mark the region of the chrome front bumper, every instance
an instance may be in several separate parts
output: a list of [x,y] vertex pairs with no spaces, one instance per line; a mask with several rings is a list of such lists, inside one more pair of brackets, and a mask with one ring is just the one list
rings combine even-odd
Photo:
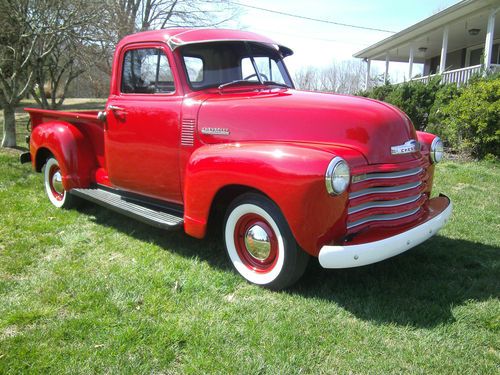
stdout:
[[348,268],[362,266],[378,262],[394,256],[406,251],[420,244],[437,233],[442,226],[447,223],[452,212],[452,203],[447,197],[441,196],[448,200],[448,205],[439,213],[423,223],[404,232],[381,240],[359,244],[340,246],[323,246],[320,251],[319,256],[320,265],[324,268]]

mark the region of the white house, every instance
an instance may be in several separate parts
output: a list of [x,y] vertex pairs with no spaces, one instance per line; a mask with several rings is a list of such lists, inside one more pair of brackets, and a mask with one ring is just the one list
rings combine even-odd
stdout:
[[[385,61],[385,68],[384,81],[388,78],[390,62],[408,62],[408,76],[413,80],[421,80],[426,82],[435,74],[441,74],[443,82],[455,82],[459,84],[466,82],[473,74],[483,70],[500,70],[500,0],[464,0],[354,54],[354,57],[364,59],[367,63],[366,88],[370,81],[370,64],[372,60]],[[423,75],[418,77],[413,74],[414,63],[424,64]]]

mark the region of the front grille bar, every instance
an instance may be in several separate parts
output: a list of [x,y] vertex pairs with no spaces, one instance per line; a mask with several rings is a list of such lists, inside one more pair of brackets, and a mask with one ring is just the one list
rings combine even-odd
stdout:
[[408,177],[416,175],[422,172],[423,168],[420,167],[407,170],[392,172],[382,172],[370,173],[362,175],[357,175],[353,176],[353,183],[357,183],[370,180],[379,179],[383,180],[386,179],[394,179]]
[[348,210],[348,214],[353,214],[365,210],[373,208],[384,208],[395,207],[415,202],[423,195],[419,194],[414,196],[395,200],[377,201],[369,202],[352,207]]
[[409,211],[394,214],[378,215],[373,215],[353,222],[348,224],[347,229],[349,230],[355,227],[369,222],[378,221],[388,221],[395,220],[407,217],[416,214],[420,209],[420,207],[416,208]]
[[381,187],[370,188],[350,193],[349,195],[349,199],[352,199],[371,194],[377,194],[394,193],[403,191],[413,189],[421,185],[420,180],[415,182],[409,183],[402,185],[397,186]]

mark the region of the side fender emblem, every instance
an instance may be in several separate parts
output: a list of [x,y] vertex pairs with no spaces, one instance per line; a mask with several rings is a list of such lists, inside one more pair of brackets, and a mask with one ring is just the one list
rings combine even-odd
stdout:
[[416,141],[414,140],[410,140],[406,142],[403,145],[391,146],[391,153],[392,155],[405,154],[412,153],[417,151],[420,150],[420,144]]
[[226,128],[219,128],[205,127],[201,129],[201,133],[207,135],[228,135],[230,134],[230,130]]

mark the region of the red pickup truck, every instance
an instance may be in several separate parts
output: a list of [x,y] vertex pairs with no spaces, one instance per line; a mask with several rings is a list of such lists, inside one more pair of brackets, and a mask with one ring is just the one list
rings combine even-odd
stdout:
[[435,164],[441,160],[443,152],[442,142],[435,135],[415,131],[409,117],[389,104],[358,97],[297,91],[283,61],[293,51],[265,37],[249,32],[214,29],[188,29],[182,28],[139,33],[125,37],[118,45],[115,53],[109,98],[102,112],[66,112],[27,108],[31,118],[30,152],[22,156],[21,161],[31,162],[35,170],[43,173],[47,195],[54,206],[66,208],[83,198],[163,229],[180,229],[197,238],[203,238],[210,222],[221,223],[227,253],[235,269],[250,282],[275,289],[288,287],[302,275],[310,257],[317,257],[324,268],[345,268],[371,264],[408,250],[435,234],[448,221],[453,207],[446,196],[430,198]]

